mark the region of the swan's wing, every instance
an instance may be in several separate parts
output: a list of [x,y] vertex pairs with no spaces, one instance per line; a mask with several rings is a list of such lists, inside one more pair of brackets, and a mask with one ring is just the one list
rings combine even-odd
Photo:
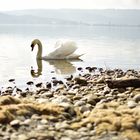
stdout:
[[76,51],[77,47],[75,42],[71,41],[66,41],[68,42],[62,43],[60,44],[59,42],[59,44],[55,50],[49,54],[49,57],[58,58],[65,58],[70,55],[74,53]]
[[59,40],[59,41],[56,42],[54,46],[54,48],[58,48],[61,47],[62,43],[63,45],[63,42]]

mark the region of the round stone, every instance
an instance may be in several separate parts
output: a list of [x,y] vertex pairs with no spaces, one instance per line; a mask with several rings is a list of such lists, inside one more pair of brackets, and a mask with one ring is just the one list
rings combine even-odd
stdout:
[[85,105],[85,101],[78,101],[73,105],[76,106],[80,106]]
[[131,100],[132,101],[128,101],[127,104],[129,108],[133,108],[137,106],[137,103],[135,101]]
[[133,97],[135,98],[133,98],[136,103],[138,103],[140,100],[140,94],[138,94]]
[[10,125],[13,126],[19,126],[20,125],[20,121],[18,120],[14,120],[10,122]]

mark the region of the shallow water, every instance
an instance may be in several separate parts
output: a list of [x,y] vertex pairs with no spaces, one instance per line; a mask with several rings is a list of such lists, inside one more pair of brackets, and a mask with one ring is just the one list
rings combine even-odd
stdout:
[[[140,67],[140,38],[140,27],[104,27],[100,26],[96,27],[84,26],[59,26],[29,25],[0,25],[0,86],[9,85],[8,80],[12,78],[16,79],[16,84],[21,87],[25,86],[27,81],[32,80],[36,82],[43,81],[49,81],[51,78],[56,76],[61,79],[68,75],[75,74],[77,67],[81,67],[91,66],[107,68],[115,68],[130,69],[134,68],[138,70]],[[80,58],[84,61],[76,61],[72,62],[68,61],[44,61],[38,62],[39,68],[39,72],[35,74],[31,74],[31,70],[35,70],[37,72],[36,52],[31,52],[30,46],[31,42],[35,37],[41,40],[44,47],[43,49],[43,53],[46,54],[53,50],[53,47],[56,41],[60,40],[74,40],[79,47],[77,53],[84,53],[86,54]]]

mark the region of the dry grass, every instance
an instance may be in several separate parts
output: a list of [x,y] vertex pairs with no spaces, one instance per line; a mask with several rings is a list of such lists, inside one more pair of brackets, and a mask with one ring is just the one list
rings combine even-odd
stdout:
[[[100,135],[105,132],[116,131],[123,135],[124,136],[126,136],[131,139],[138,140],[139,137],[140,139],[140,133],[137,127],[136,128],[136,124],[140,117],[140,107],[136,108],[130,109],[125,105],[120,105],[116,102],[112,102],[108,103],[104,103],[100,109],[100,107],[94,108],[90,114],[87,118],[84,118],[80,121],[72,124],[71,127],[73,129],[77,129],[83,126],[85,126],[89,123],[93,124],[96,132],[96,135]],[[132,136],[136,135],[135,136],[135,137]]]
[[19,99],[17,99],[14,97],[9,96],[5,96],[0,98],[0,123],[7,123],[11,121],[17,117],[19,116],[23,116],[27,117],[27,116],[31,117],[33,114],[44,115],[56,117],[61,114],[64,110],[63,108],[57,105],[49,103],[43,104],[41,104],[29,101],[23,101]]

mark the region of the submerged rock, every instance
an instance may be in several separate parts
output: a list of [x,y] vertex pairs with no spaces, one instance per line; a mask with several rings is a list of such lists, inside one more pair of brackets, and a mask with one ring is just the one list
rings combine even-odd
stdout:
[[75,79],[74,77],[75,84],[83,85],[84,86],[88,84],[87,80],[83,77],[76,77]]
[[14,79],[9,79],[9,82],[14,82],[16,80]]
[[31,81],[30,81],[25,84],[29,85],[31,85],[35,84]]

